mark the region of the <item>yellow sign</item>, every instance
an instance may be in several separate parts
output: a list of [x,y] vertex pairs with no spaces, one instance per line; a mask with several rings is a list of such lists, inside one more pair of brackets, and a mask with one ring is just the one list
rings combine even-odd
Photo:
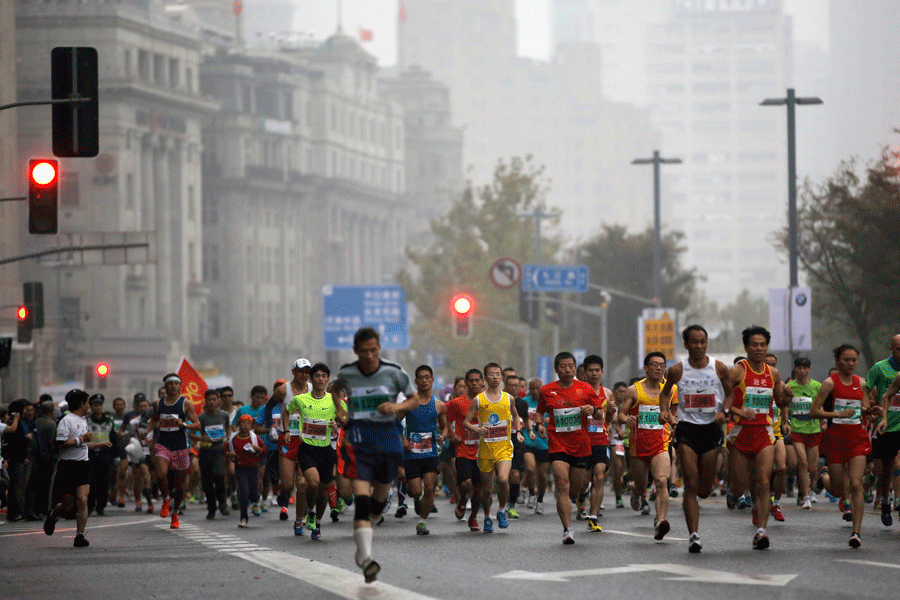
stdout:
[[202,378],[206,379],[214,377],[220,375],[220,371],[218,367],[212,366],[214,367],[202,368],[198,368],[197,372]]
[[673,360],[675,352],[675,327],[674,320],[668,317],[668,314],[664,313],[662,319],[644,319],[644,349],[645,355],[654,352],[661,352],[665,355],[667,360]]

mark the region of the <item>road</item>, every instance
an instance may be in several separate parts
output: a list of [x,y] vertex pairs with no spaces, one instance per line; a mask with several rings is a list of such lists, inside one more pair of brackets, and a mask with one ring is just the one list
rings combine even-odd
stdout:
[[209,598],[213,596],[379,600],[453,600],[470,597],[517,600],[524,598],[664,597],[674,599],[727,595],[730,600],[776,597],[797,599],[880,598],[897,597],[900,577],[900,524],[885,529],[874,511],[867,511],[860,550],[848,549],[849,524],[841,520],[835,504],[820,501],[812,511],[802,511],[789,500],[785,523],[770,523],[771,550],[759,553],[750,549],[753,532],[749,512],[728,511],[720,497],[703,503],[701,517],[702,555],[688,555],[680,499],[672,500],[672,531],[662,543],[652,540],[652,519],[626,509],[605,510],[602,533],[589,533],[578,521],[575,546],[562,546],[560,525],[551,500],[543,516],[522,509],[523,516],[495,534],[471,533],[463,522],[456,521],[446,500],[439,500],[439,512],[429,520],[432,536],[416,536],[414,518],[395,519],[392,513],[375,532],[375,556],[383,568],[378,584],[366,586],[353,562],[350,511],[337,524],[325,523],[322,541],[292,535],[289,522],[280,522],[275,511],[251,519],[249,529],[238,529],[236,516],[206,521],[204,506],[190,505],[179,530],[170,530],[168,520],[112,507],[103,518],[92,517],[88,525],[89,549],[72,548],[74,521],[61,521],[53,537],[44,536],[40,523],[11,523],[0,526],[0,579],[5,598]]

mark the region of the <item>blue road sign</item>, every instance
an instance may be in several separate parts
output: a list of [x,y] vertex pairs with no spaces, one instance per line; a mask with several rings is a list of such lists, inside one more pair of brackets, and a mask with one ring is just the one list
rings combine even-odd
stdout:
[[343,286],[325,285],[322,289],[323,345],[326,350],[352,349],[354,333],[361,327],[368,326],[374,327],[381,335],[381,348],[388,350],[401,350],[409,348],[408,304],[405,300],[405,291],[402,287],[393,285]]
[[587,265],[524,265],[522,279],[522,290],[534,292],[587,292],[589,283],[589,270]]
[[545,385],[555,380],[555,379],[552,367],[552,361],[550,356],[537,356],[536,372],[536,376],[540,378],[543,384]]

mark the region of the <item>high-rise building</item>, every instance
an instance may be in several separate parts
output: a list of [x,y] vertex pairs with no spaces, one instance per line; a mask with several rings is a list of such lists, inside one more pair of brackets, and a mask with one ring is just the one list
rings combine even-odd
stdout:
[[664,175],[673,191],[663,202],[665,222],[686,234],[686,264],[697,267],[706,280],[705,288],[710,298],[724,304],[745,288],[761,296],[766,288],[788,284],[786,261],[774,246],[774,234],[786,225],[786,134],[784,109],[758,106],[764,98],[784,96],[787,84],[792,78],[792,48],[791,25],[780,0],[758,0],[754,2],[704,2],[681,0],[674,3],[665,22],[648,29],[647,93],[654,125],[662,134],[664,155],[680,157],[685,164],[664,168]]

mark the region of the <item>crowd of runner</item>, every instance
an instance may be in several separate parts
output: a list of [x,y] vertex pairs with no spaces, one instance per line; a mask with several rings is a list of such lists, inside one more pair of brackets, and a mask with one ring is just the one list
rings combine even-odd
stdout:
[[84,534],[89,513],[102,517],[109,505],[168,518],[173,529],[189,504],[205,501],[208,520],[235,515],[240,528],[268,511],[277,512],[297,536],[320,540],[324,522],[352,518],[357,563],[369,583],[381,570],[373,555],[373,530],[389,516],[406,518],[412,500],[416,535],[430,535],[429,517],[438,511],[436,497],[448,498],[455,516],[473,532],[505,529],[525,511],[542,514],[551,488],[562,527],[562,544],[575,544],[575,519],[584,521],[587,532],[601,532],[605,489],[609,482],[616,509],[624,509],[627,495],[632,510],[654,516],[655,540],[670,532],[669,503],[681,494],[690,553],[701,552],[699,500],[722,494],[730,510],[748,510],[756,529],[751,548],[769,548],[768,518],[785,521],[781,500],[792,497],[803,510],[820,501],[832,501],[853,528],[848,546],[859,549],[866,502],[880,509],[883,526],[893,525],[892,509],[900,510],[900,334],[891,339],[890,356],[874,365],[865,378],[855,374],[859,352],[847,343],[834,350],[835,363],[821,383],[810,378],[810,360],[796,357],[788,378],[779,372],[767,329],[753,325],[742,332],[745,354],[729,366],[707,355],[707,331],[693,324],[681,333],[688,357],[667,367],[667,356],[653,351],[644,358],[644,377],[603,386],[603,358],[591,354],[578,365],[572,353],[562,351],[553,358],[557,381],[526,380],[495,362],[468,371],[443,390],[435,390],[433,368],[421,364],[410,377],[401,366],[380,357],[380,335],[372,328],[360,328],[354,339],[355,362],[342,366],[334,376],[327,365],[300,358],[291,365],[291,379],[251,388],[248,405],[236,401],[231,387],[207,390],[201,411],[181,393],[181,378],[167,373],[154,401],[135,393],[130,412],[123,398],[115,398],[106,412],[104,395],[71,390],[61,413],[51,399],[13,402],[0,422],[3,444],[3,505],[9,521],[44,520],[44,531],[51,536],[59,518],[77,518],[75,547],[89,546]]

